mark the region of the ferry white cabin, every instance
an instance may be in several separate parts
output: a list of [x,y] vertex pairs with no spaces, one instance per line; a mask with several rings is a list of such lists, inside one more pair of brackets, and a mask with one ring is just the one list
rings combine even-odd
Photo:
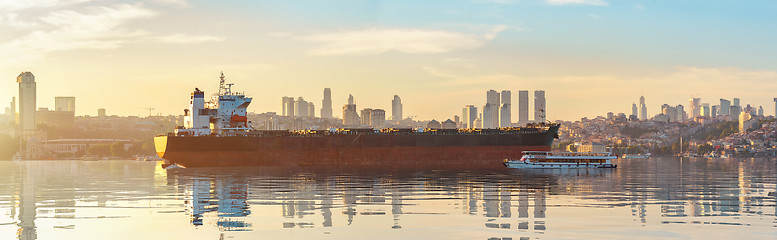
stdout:
[[555,169],[578,168],[614,168],[618,166],[614,164],[613,165],[612,160],[618,157],[608,152],[556,152],[534,151],[524,151],[522,157],[518,160],[512,160],[506,159],[504,165],[509,168],[550,168]]

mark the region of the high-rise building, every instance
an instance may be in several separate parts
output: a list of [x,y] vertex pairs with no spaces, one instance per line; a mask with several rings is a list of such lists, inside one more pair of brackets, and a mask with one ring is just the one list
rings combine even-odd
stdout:
[[775,102],[775,106],[774,108],[775,112],[774,116],[777,117],[777,98],[774,98],[773,101]]
[[759,116],[764,116],[764,111],[762,106],[759,106],[757,114]]
[[309,112],[308,102],[303,99],[302,97],[298,97],[298,99],[296,100],[294,105],[295,113],[294,115],[300,117],[307,117]]
[[535,112],[534,119],[535,122],[544,122],[546,121],[547,111],[545,92],[544,90],[538,90],[534,92],[534,108]]
[[642,120],[648,120],[646,105],[645,97],[641,95],[640,99],[639,112],[640,112],[639,119]]
[[709,103],[703,103],[702,105],[701,112],[701,116],[706,117],[710,117],[711,115],[710,111],[710,107]]
[[632,115],[635,119],[638,115],[638,108],[636,103],[633,103],[632,106],[632,112],[631,117]]
[[308,102],[308,117],[314,118],[315,116],[315,106],[313,102]]
[[330,119],[328,118],[333,118],[333,112],[332,105],[331,92],[330,88],[325,88],[324,91],[324,96],[322,102],[321,114],[321,118]]
[[720,101],[719,112],[720,110],[719,115],[725,116],[730,114],[731,101],[721,98]]
[[689,117],[693,118],[697,117],[701,115],[701,99],[699,98],[692,98],[689,103],[691,110],[691,116]]
[[75,97],[55,97],[55,111],[74,112],[75,112]]
[[529,120],[529,94],[527,90],[519,90],[518,95],[519,116],[519,120],[518,118],[520,124],[524,124],[528,122]]
[[677,104],[679,105],[675,106],[677,113],[677,117],[678,121],[683,121],[687,120],[688,117],[683,105]]
[[106,109],[102,108],[99,108],[98,111],[98,117],[105,117],[106,115]]
[[501,107],[499,111],[499,127],[510,127],[512,119],[511,118],[511,92],[508,90],[503,90],[501,93]]
[[392,118],[391,120],[395,122],[401,121],[403,117],[403,113],[402,104],[400,97],[398,95],[394,95],[392,102]]
[[373,109],[370,114],[370,123],[369,125],[374,128],[380,128],[384,126],[385,124],[385,110],[381,109]]
[[732,105],[730,108],[730,113],[733,119],[737,121],[740,116],[741,111],[742,112],[740,107],[738,106]]
[[478,111],[476,106],[472,105],[468,105],[463,108],[462,115],[462,128],[477,128],[474,124],[475,121],[478,117]]
[[[16,97],[12,97],[12,99],[10,109],[10,118],[13,123],[17,123],[16,114]],[[776,101],[777,103],[777,99],[776,97]]]
[[371,117],[372,109],[368,108],[366,108],[361,110],[360,118],[361,122],[360,120],[361,125],[370,125],[371,121]]
[[285,116],[295,116],[296,112],[295,111],[295,101],[293,97],[283,97],[282,100],[282,115]]
[[499,126],[499,119],[500,97],[500,93],[490,89],[487,93],[487,101],[483,108],[483,128],[495,128]]
[[22,72],[17,78],[17,82],[19,85],[19,119],[18,123],[21,130],[36,130],[35,120],[36,108],[36,84],[34,75],[30,72]]
[[710,111],[711,115],[709,115],[713,118],[717,117],[718,115],[719,105],[714,105],[710,107]]
[[354,100],[352,95],[349,94],[348,103],[349,104],[344,105],[343,108],[343,124],[347,126],[352,126],[359,125],[360,123],[360,119],[356,109],[356,105],[354,104]]
[[738,98],[733,98],[733,106],[736,106],[741,108],[740,101],[740,99]]

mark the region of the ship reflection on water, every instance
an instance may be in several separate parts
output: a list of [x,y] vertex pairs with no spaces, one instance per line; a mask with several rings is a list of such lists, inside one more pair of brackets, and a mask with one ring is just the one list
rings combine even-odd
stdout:
[[621,161],[618,169],[489,170],[485,171],[344,169],[310,168],[216,168],[163,170],[157,163],[126,161],[86,162],[72,161],[0,162],[0,239],[81,239],[86,232],[96,239],[155,239],[194,238],[252,239],[258,236],[273,238],[318,238],[361,239],[365,237],[387,239],[406,238],[509,239],[564,238],[660,238],[669,234],[686,238],[726,237],[753,238],[777,235],[775,199],[777,171],[773,159],[723,160],[661,158]]

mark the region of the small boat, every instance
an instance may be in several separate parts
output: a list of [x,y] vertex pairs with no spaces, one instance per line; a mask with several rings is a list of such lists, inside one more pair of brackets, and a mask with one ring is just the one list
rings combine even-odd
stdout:
[[522,157],[518,160],[505,160],[504,165],[509,168],[534,168],[557,169],[580,168],[615,168],[618,166],[610,161],[618,157],[608,152],[556,152],[534,151],[524,151]]
[[650,153],[643,154],[625,154],[624,153],[623,158],[630,159],[646,159],[651,157],[651,153]]

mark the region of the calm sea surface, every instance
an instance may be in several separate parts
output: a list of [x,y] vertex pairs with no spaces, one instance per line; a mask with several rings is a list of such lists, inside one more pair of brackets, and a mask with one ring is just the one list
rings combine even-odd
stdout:
[[54,161],[0,162],[0,239],[329,239],[759,239],[777,239],[777,223],[775,203],[777,159],[698,159],[654,158],[633,160],[618,160],[618,169],[456,171],[296,168],[228,168],[163,170],[159,163],[128,161]]

